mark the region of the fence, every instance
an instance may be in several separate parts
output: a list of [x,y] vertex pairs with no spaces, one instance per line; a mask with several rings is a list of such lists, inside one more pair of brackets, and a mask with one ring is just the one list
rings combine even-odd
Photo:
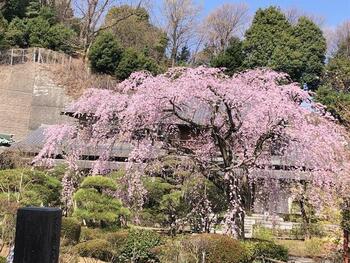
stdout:
[[41,63],[46,64],[59,64],[64,65],[70,68],[72,61],[72,57],[68,55],[61,52],[53,51],[48,49],[42,48],[29,48],[27,49],[11,49],[0,51],[0,64],[10,65],[21,64],[29,62]]

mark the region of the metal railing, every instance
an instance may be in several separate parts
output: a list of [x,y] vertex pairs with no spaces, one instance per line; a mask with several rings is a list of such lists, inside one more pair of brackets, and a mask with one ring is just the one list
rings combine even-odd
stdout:
[[70,68],[71,63],[72,61],[72,57],[64,53],[51,50],[43,48],[37,48],[19,49],[13,48],[9,49],[0,51],[0,64],[9,65],[21,64],[29,62],[39,63],[46,64],[59,64],[64,65]]

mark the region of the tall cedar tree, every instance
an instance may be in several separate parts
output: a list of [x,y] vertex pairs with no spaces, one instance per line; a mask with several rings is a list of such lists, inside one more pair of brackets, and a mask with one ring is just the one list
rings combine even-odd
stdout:
[[288,21],[284,14],[276,7],[270,7],[266,9],[259,9],[256,13],[252,25],[246,32],[246,38],[243,44],[243,50],[245,55],[244,66],[248,68],[265,67],[269,67],[276,70],[288,73],[294,81],[307,84],[309,88],[314,89],[319,85],[322,74],[323,74],[326,48],[326,41],[320,28],[314,23],[306,17],[301,17],[296,25],[292,26]]

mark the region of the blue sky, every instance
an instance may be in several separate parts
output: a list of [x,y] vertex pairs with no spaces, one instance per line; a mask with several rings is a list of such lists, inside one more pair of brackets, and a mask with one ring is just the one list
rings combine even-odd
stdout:
[[[251,14],[252,14],[260,7],[266,7],[271,5],[280,6],[282,9],[291,7],[295,7],[304,11],[308,13],[323,16],[325,19],[325,26],[330,27],[334,27],[346,20],[350,20],[350,0],[288,0],[245,0],[244,2],[248,4]],[[235,3],[240,1],[224,0],[199,0],[203,5],[205,13],[209,12],[224,2],[231,3],[229,2]]]

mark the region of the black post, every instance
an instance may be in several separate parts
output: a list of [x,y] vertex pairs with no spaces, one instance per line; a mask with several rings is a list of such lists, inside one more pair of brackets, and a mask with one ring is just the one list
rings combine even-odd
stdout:
[[14,259],[13,263],[58,263],[59,255],[60,235],[62,211],[57,208],[42,208],[28,207],[19,209],[17,213],[16,234],[15,238]]

